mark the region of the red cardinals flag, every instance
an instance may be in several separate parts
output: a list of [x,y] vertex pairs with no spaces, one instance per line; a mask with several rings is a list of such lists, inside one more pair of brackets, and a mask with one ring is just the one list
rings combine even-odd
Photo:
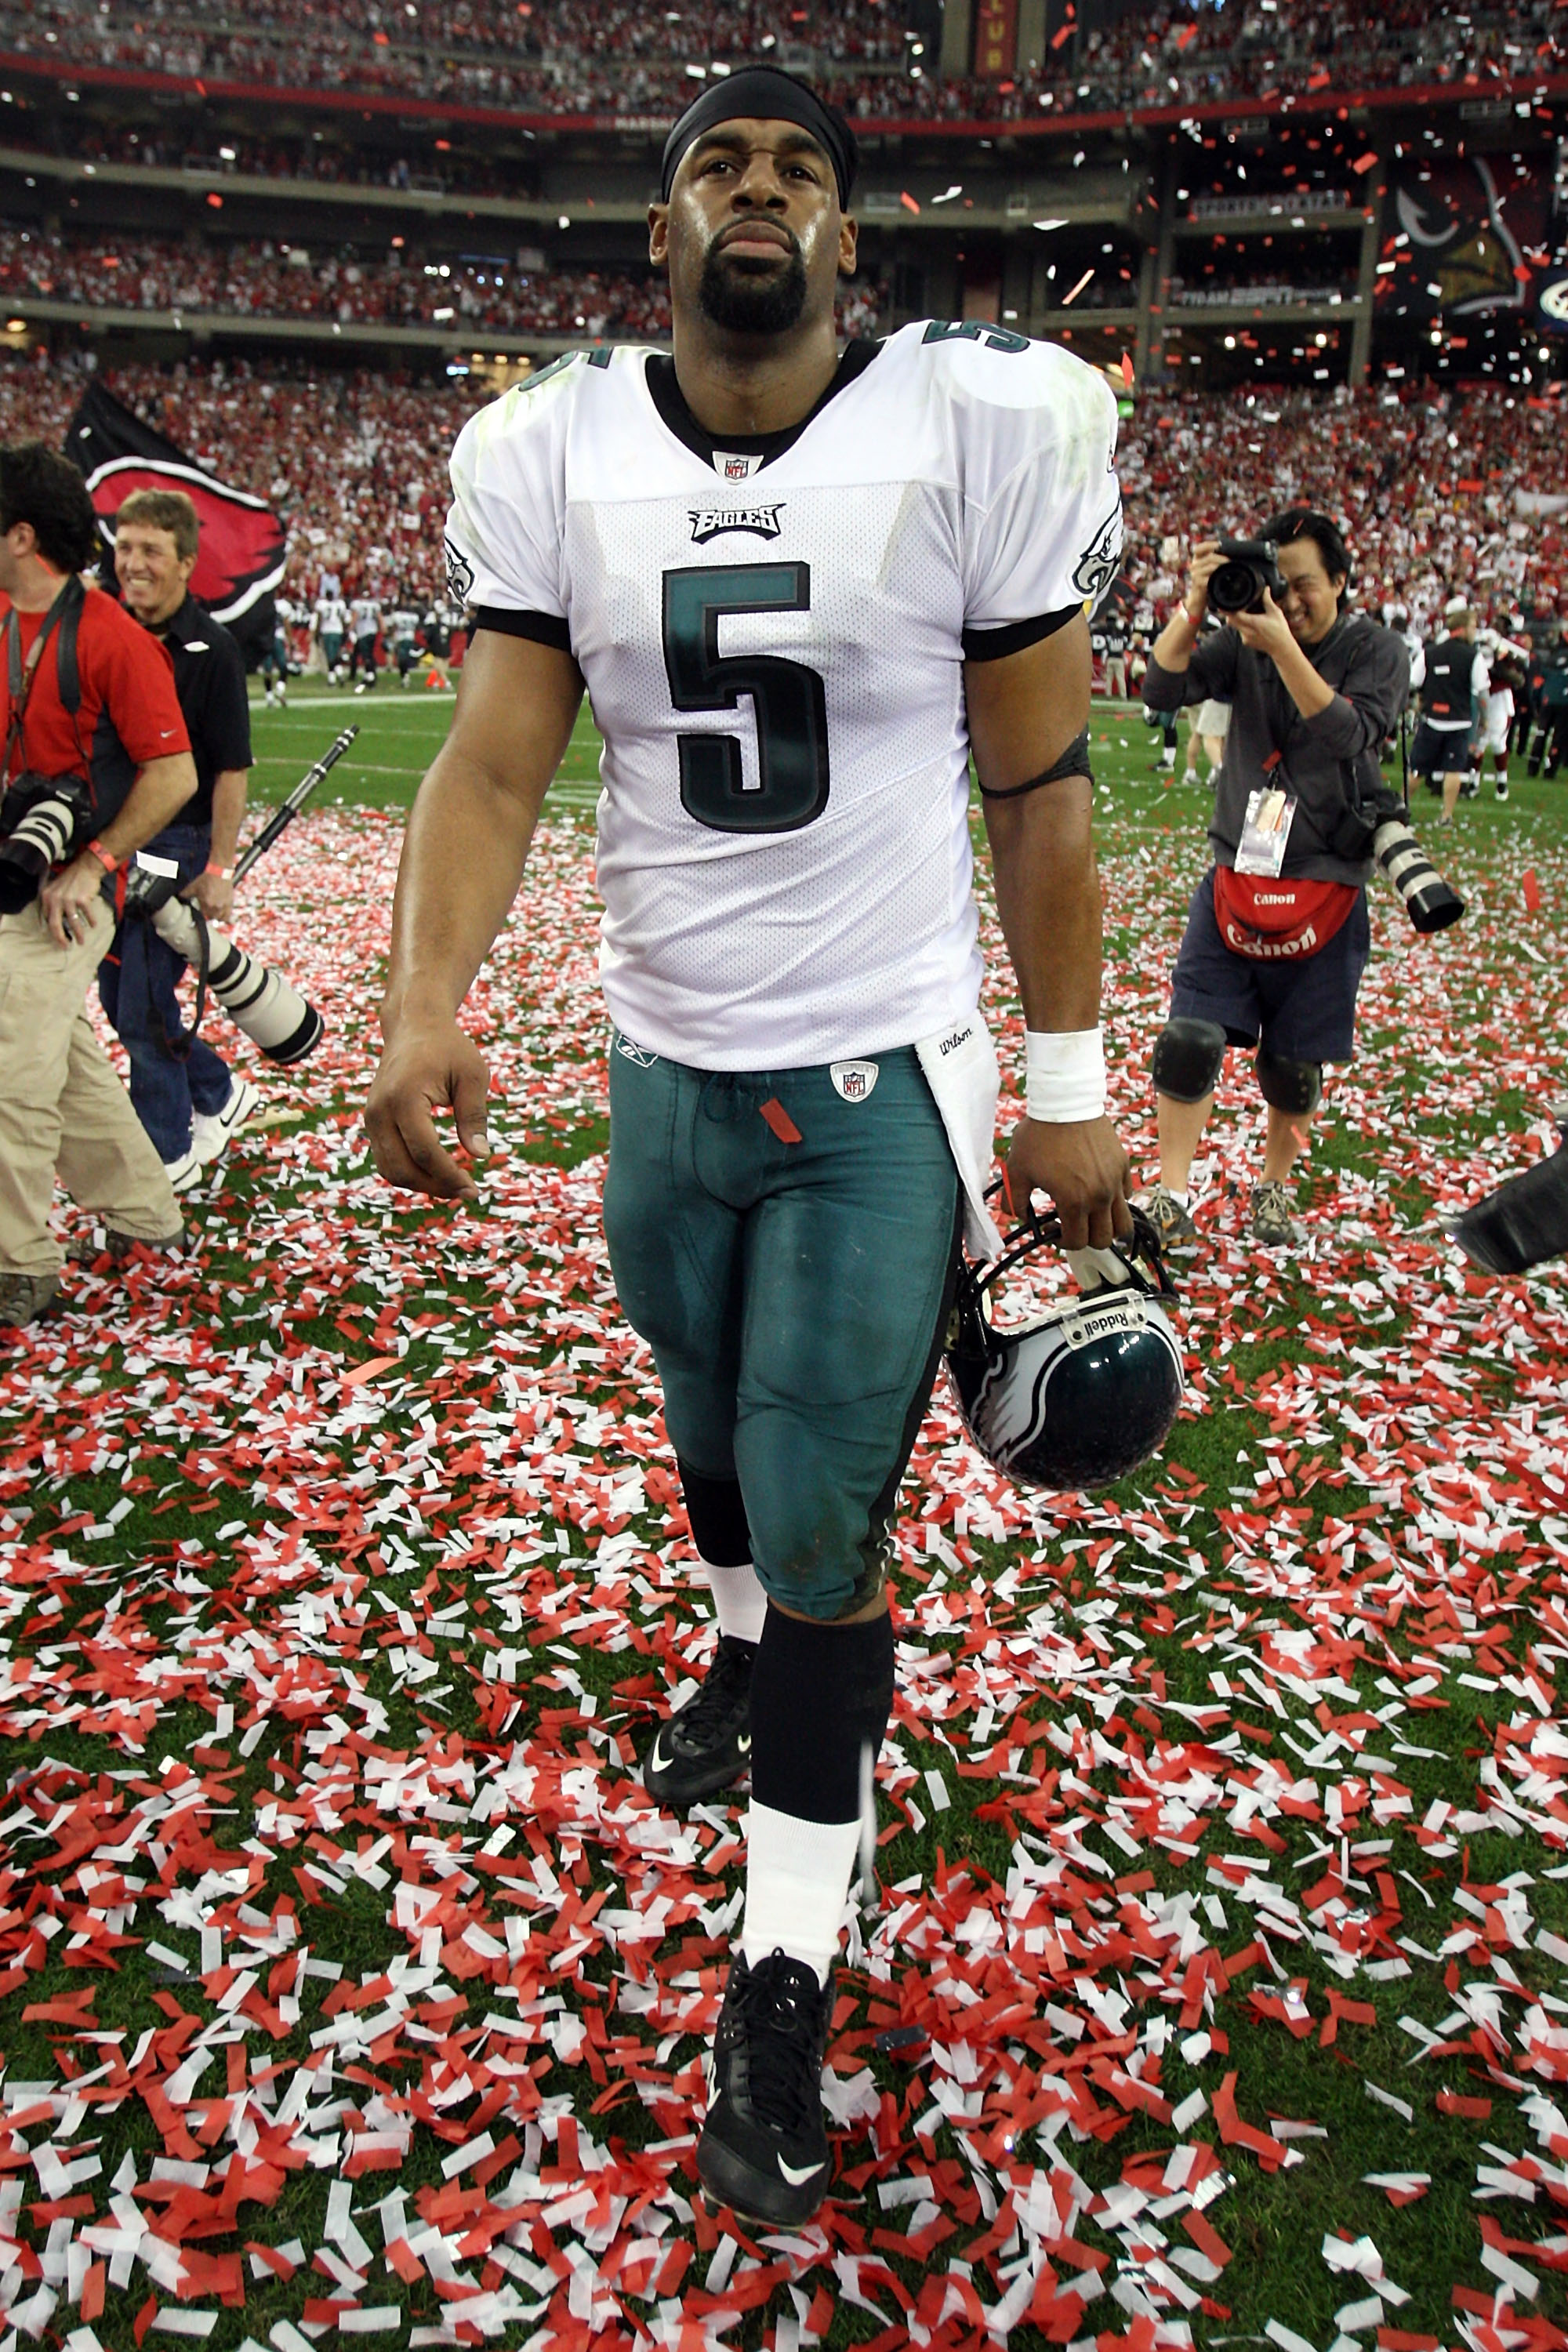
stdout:
[[142,420],[98,383],[90,384],[66,433],[66,453],[83,473],[110,558],[118,508],[137,489],[183,490],[195,504],[202,533],[191,589],[237,637],[249,657],[258,658],[274,632],[273,590],[283,579],[287,550],[283,524],[265,500],[225,484],[198,466],[180,448]]

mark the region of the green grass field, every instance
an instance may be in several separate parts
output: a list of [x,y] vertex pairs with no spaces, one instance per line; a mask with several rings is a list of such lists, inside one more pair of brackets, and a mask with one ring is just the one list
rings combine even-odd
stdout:
[[[1568,1815],[1560,1675],[1568,1651],[1568,1496],[1563,1273],[1486,1286],[1435,1235],[1432,1211],[1521,1164],[1563,1079],[1568,783],[1465,804],[1439,859],[1471,903],[1462,929],[1422,945],[1380,898],[1358,1063],[1338,1081],[1300,1182],[1311,1248],[1272,1261],[1244,1238],[1258,1122],[1245,1067],[1226,1077],[1198,1211],[1208,1248],[1182,1279],[1190,1398],[1164,1457],[1104,1496],[1031,1502],[984,1473],[939,1396],[906,1482],[896,1580],[903,1685],[880,1775],[879,1890],[848,1948],[834,2028],[837,2178],[822,2227],[760,2241],[701,2210],[690,2166],[705,2047],[737,1910],[739,1808],[662,1822],[632,1769],[658,1715],[707,1655],[648,1358],[617,1317],[596,1217],[606,1126],[590,858],[597,742],[585,715],[550,800],[530,881],[470,1004],[496,1077],[501,1153],[471,1214],[388,1195],[358,1133],[399,823],[449,716],[450,698],[387,685],[360,698],[300,682],[286,713],[256,709],[256,802],[276,802],[351,717],[362,736],[247,891],[241,936],[289,969],[328,1014],[329,1042],[300,1073],[259,1072],[272,1124],[243,1139],[192,1213],[200,1247],[178,1273],[89,1274],[2,1360],[0,1730],[6,1750],[0,1936],[0,2341],[93,2346],[489,2343],[507,2347],[1015,2345],[1543,2347],[1568,2342]],[[1206,793],[1163,782],[1138,712],[1096,712],[1113,1100],[1137,1165],[1152,1174],[1147,1055],[1201,847]],[[995,1023],[1017,1024],[994,955]]]

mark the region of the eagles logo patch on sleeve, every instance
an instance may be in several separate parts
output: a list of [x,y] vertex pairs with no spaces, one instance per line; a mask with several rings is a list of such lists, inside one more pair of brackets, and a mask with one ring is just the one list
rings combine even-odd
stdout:
[[1116,577],[1121,558],[1123,533],[1123,517],[1121,500],[1079,560],[1072,576],[1075,590],[1092,604],[1100,600]]
[[466,606],[470,599],[475,579],[474,567],[447,537],[444,541],[448,591],[456,604]]

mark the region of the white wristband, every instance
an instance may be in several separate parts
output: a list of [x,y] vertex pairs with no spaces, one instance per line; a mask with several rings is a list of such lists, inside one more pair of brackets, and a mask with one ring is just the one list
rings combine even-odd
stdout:
[[1089,1031],[1068,1033],[1026,1032],[1026,1112],[1029,1119],[1049,1123],[1079,1122],[1103,1117],[1106,1101],[1106,1073],[1101,1032],[1099,1026]]

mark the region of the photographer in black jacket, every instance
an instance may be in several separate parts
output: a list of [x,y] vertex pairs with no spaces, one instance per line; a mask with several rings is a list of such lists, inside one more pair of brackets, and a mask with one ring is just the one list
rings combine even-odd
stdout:
[[1252,1238],[1269,1246],[1300,1240],[1287,1181],[1321,1096],[1321,1064],[1352,1059],[1357,992],[1371,944],[1364,890],[1373,865],[1369,825],[1357,821],[1352,800],[1384,793],[1377,754],[1408,695],[1409,653],[1395,634],[1346,607],[1351,563],[1342,535],[1326,516],[1298,507],[1267,524],[1261,538],[1276,544],[1279,595],[1266,586],[1255,610],[1226,613],[1229,625],[1197,639],[1209,606],[1209,584],[1226,559],[1214,541],[1196,544],[1184,599],[1155,643],[1142,687],[1149,709],[1170,711],[1213,698],[1233,708],[1209,831],[1215,863],[1195,892],[1173,976],[1170,1016],[1154,1049],[1152,1071],[1159,1104],[1160,1180],[1149,1210],[1168,1244],[1191,1247],[1198,1238],[1186,1197],[1191,1164],[1207,1120],[1226,1045],[1258,1046],[1255,1071],[1268,1112],[1264,1166],[1250,1205]]

